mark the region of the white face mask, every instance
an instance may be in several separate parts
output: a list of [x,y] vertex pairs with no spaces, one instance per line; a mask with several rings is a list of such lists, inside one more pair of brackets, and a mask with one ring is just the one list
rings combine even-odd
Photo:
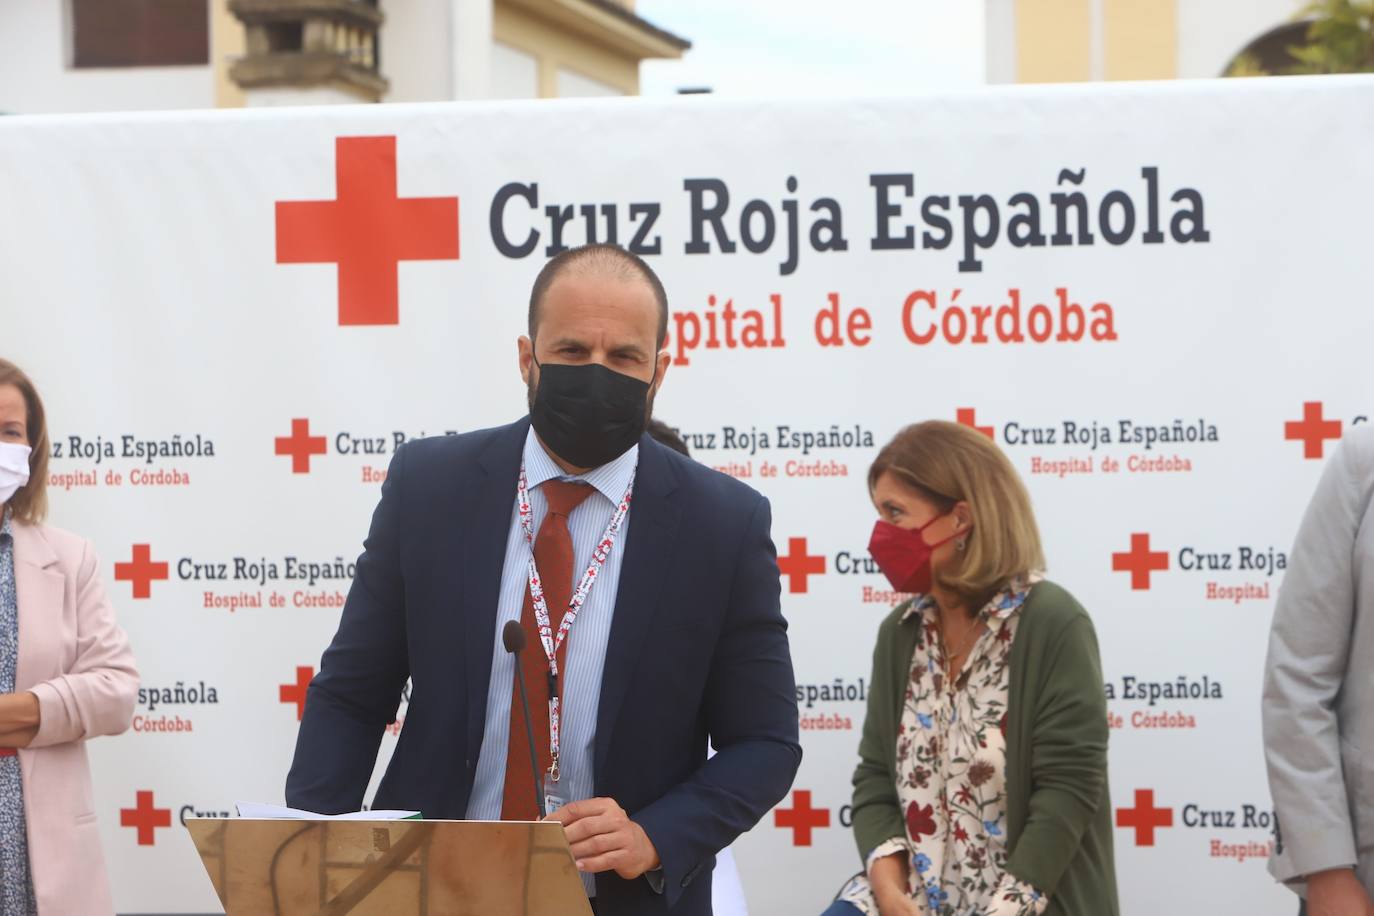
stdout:
[[32,450],[29,446],[15,443],[0,443],[0,505],[6,504],[18,489],[25,485],[29,479],[29,458]]

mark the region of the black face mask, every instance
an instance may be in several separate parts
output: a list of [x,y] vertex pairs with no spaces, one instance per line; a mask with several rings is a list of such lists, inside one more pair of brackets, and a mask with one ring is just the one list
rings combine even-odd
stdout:
[[649,383],[615,371],[596,363],[577,365],[536,363],[540,371],[538,384],[529,400],[533,427],[545,445],[560,458],[581,469],[598,467],[616,459],[639,441],[647,424]]

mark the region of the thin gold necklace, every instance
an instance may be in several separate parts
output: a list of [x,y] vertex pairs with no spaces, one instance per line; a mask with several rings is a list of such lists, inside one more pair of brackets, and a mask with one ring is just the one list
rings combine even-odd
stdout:
[[[958,652],[953,653],[945,652],[945,673],[947,682],[953,687],[952,664],[955,658],[960,658],[975,642],[983,627],[980,620],[971,627]],[[941,632],[942,644],[947,645],[942,628]]]

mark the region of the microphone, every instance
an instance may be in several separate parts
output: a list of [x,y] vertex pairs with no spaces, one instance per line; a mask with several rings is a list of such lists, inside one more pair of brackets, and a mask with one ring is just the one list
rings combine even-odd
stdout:
[[514,676],[518,686],[523,712],[530,756],[531,770],[537,808],[541,820],[547,815],[540,783],[537,752],[533,739],[530,712],[520,659],[520,654],[526,644],[526,635],[520,622],[516,620],[506,622],[502,632],[503,643],[506,650],[514,658],[515,670]]

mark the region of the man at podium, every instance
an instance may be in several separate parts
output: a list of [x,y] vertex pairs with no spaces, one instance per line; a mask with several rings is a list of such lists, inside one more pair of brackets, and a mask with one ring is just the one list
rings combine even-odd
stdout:
[[[426,818],[535,820],[545,805],[563,826],[597,916],[710,913],[713,857],[786,795],[799,764],[798,713],[767,500],[746,485],[675,454],[643,433],[671,360],[664,350],[668,301],[660,281],[644,261],[613,245],[591,245],[561,253],[542,268],[531,293],[528,335],[518,340],[519,368],[528,388],[529,416],[505,427],[406,443],[392,460],[336,634],[309,689],[286,791],[288,805],[327,815],[360,808],[384,728],[394,720],[406,678],[413,684],[407,718],[373,805],[421,811]],[[518,678],[509,643],[524,644]],[[707,761],[708,736],[718,752]]]

